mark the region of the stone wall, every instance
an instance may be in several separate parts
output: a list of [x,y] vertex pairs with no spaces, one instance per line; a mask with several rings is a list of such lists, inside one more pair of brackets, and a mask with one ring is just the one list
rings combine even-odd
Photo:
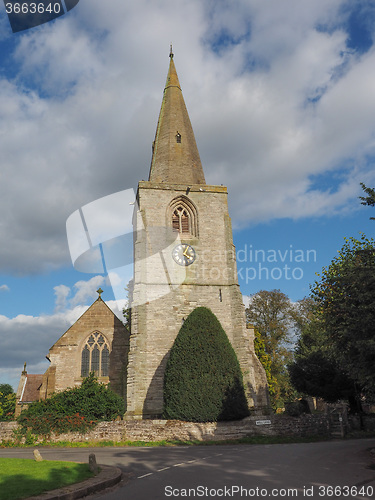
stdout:
[[[236,439],[247,436],[266,435],[297,436],[330,436],[330,422],[328,417],[324,415],[304,415],[297,418],[280,415],[249,417],[240,421],[212,423],[195,423],[167,420],[129,420],[99,423],[95,428],[86,434],[72,433],[53,436],[52,441],[69,441],[73,442],[88,441],[112,441],[116,442],[127,441],[147,441],[145,442],[168,440],[198,440],[202,441]],[[18,427],[15,422],[9,423],[0,423],[0,441],[13,440],[13,431]]]
[[14,431],[18,428],[18,424],[15,422],[0,422],[0,442],[5,441],[13,441],[14,439],[14,435],[13,431]]

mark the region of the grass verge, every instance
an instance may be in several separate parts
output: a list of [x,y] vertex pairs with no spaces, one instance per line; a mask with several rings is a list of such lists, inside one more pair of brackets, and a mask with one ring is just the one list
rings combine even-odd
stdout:
[[81,464],[70,462],[47,461],[37,462],[33,460],[10,458],[0,458],[0,482],[1,500],[17,500],[40,494],[46,491],[62,487],[82,481],[93,476],[87,464]]

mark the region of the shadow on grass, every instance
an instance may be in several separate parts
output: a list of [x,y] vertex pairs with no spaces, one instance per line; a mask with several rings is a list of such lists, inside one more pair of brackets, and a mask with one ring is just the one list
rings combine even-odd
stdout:
[[[40,494],[47,491],[59,488],[82,481],[93,476],[87,464],[62,464],[57,467],[47,469],[48,462],[34,463],[37,466],[36,473],[33,473],[31,469],[24,473],[9,473],[9,475],[2,473],[0,479],[0,496],[1,500],[17,500]],[[42,466],[45,470],[38,470],[39,466]],[[34,477],[39,475],[43,475],[43,477]],[[27,459],[25,462],[29,462]]]

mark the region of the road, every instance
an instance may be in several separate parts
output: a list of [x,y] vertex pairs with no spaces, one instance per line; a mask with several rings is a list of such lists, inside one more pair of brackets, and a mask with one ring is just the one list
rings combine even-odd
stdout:
[[[375,470],[370,468],[371,460],[370,449],[375,448],[375,438],[362,440],[336,441],[314,443],[274,445],[233,445],[219,446],[140,448],[110,448],[78,449],[40,448],[43,458],[53,460],[87,461],[90,453],[95,453],[98,464],[116,465],[127,473],[132,475],[132,479],[126,484],[93,497],[98,500],[123,500],[128,498],[134,500],[158,500],[170,498],[251,498],[273,497],[284,498],[324,498],[375,499]],[[33,449],[0,449],[0,456],[12,457],[33,458]]]

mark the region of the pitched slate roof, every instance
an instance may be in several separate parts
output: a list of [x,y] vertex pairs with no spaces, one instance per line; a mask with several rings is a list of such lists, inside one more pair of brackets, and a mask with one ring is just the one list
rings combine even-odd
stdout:
[[39,400],[39,390],[42,384],[43,380],[43,374],[27,374],[24,385],[22,391],[21,397],[19,401],[21,403],[30,403]]

